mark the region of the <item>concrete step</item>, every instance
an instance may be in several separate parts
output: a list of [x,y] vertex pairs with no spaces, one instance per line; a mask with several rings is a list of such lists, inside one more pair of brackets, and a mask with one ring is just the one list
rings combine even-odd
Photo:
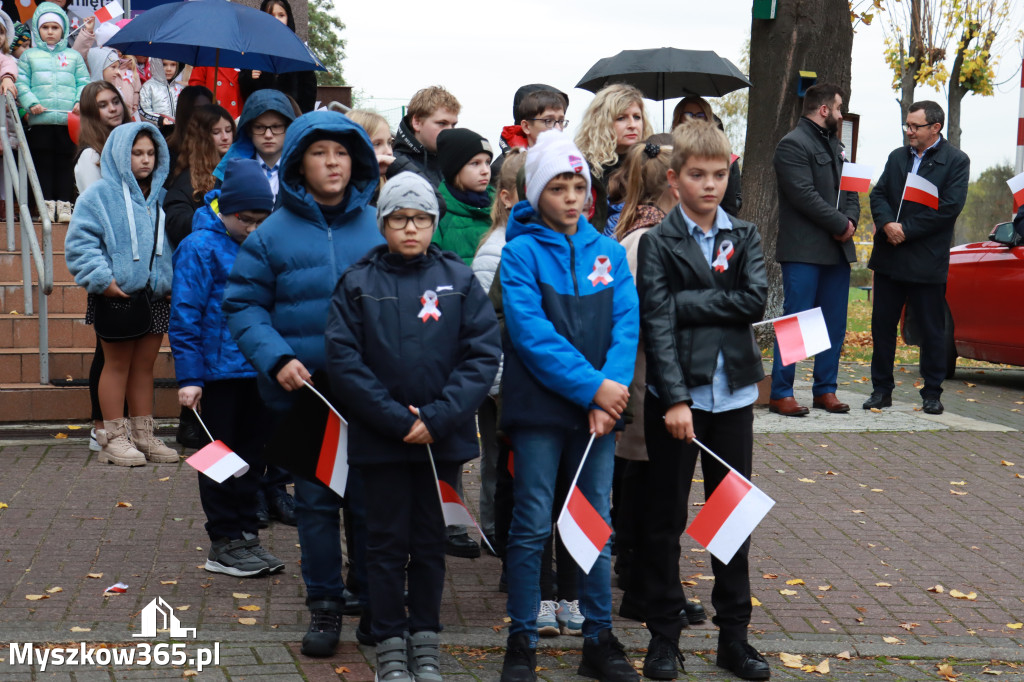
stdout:
[[[0,423],[50,421],[74,421],[83,422],[83,428],[89,428],[85,423],[91,416],[91,407],[88,386],[65,387],[45,386],[28,383],[0,384]],[[176,418],[180,413],[176,388],[155,388],[154,415],[158,418]]]
[[[58,223],[54,222],[52,225],[52,242],[54,251],[63,251],[64,243],[68,227],[68,223]],[[6,223],[3,215],[0,215],[0,244],[5,250],[7,246],[7,236]],[[34,222],[33,227],[41,248],[42,246],[42,224],[38,222]],[[20,250],[21,238],[19,224],[15,221],[14,228],[16,232],[15,238],[16,248]]]
[[[81,287],[72,283],[61,283],[55,282],[53,291],[48,298],[48,312],[53,313],[74,313],[79,314],[84,318],[87,302],[87,292]],[[0,311],[7,313],[14,311],[21,313],[25,312],[23,287],[19,277],[17,281],[10,280],[0,281]],[[32,296],[34,306],[38,305],[37,281],[34,276]]]
[[[67,348],[51,348],[49,354],[49,372],[51,380],[87,380],[95,348],[94,336],[92,341],[88,346]],[[12,383],[39,384],[39,351],[37,347],[29,348],[0,348],[0,383]],[[154,368],[155,379],[174,379],[173,359],[169,347],[161,347]]]
[[[95,342],[95,334],[91,325],[85,325],[84,315],[77,313],[48,313],[49,329],[49,345],[51,349],[64,348],[88,347]],[[0,317],[0,348],[33,348],[39,345],[38,315],[29,315],[2,313]]]
[[[2,249],[0,253],[0,281],[22,281],[22,255],[20,251],[12,252]],[[73,283],[74,279],[68,270],[63,249],[53,252],[53,278],[55,283]],[[36,280],[38,276],[33,263],[31,270],[31,276]]]

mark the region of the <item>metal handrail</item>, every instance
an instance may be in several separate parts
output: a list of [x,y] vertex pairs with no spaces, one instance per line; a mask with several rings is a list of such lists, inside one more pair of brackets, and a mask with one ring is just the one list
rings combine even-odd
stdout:
[[[47,298],[53,291],[53,281],[52,225],[46,209],[38,178],[14,97],[4,93],[4,111],[0,113],[0,141],[3,147],[4,180],[3,189],[6,202],[6,218],[8,250],[13,252],[15,248],[14,232],[11,228],[14,223],[14,199],[17,199],[19,221],[22,240],[22,266],[25,312],[29,315],[33,314],[31,266],[34,262],[38,280],[38,309],[40,376],[40,384],[45,385],[49,383]],[[39,211],[42,228],[42,249],[36,236],[28,205],[29,189]],[[18,162],[8,143],[8,113],[14,122],[14,130],[18,143]],[[11,180],[16,177],[18,181],[16,186]]]

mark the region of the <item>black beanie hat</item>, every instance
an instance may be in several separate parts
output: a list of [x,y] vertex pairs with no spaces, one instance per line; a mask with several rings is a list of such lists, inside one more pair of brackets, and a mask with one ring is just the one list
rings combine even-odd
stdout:
[[480,153],[487,153],[493,160],[493,152],[489,141],[480,135],[468,129],[453,128],[442,130],[437,137],[437,157],[444,179],[450,184],[454,184],[455,178],[464,166],[476,155]]

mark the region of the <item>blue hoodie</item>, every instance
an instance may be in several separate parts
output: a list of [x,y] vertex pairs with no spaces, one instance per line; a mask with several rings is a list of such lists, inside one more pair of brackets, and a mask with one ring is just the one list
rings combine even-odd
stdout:
[[217,179],[218,185],[223,182],[224,176],[229,160],[233,158],[239,158],[250,159],[255,158],[256,151],[248,125],[254,120],[268,111],[273,111],[284,117],[289,125],[295,118],[294,110],[289,100],[282,92],[271,89],[257,90],[247,99],[237,123],[237,134],[236,139],[213,172],[213,176]]
[[[370,139],[362,128],[338,112],[318,111],[299,116],[287,130],[281,162],[281,182],[277,210],[243,243],[229,277],[223,306],[233,338],[257,371],[261,394],[273,409],[284,410],[292,403],[288,393],[279,385],[274,374],[290,358],[298,358],[311,373],[326,368],[324,336],[330,298],[343,272],[384,240],[377,226],[375,210],[369,206],[379,179],[379,168]],[[298,169],[308,145],[327,134],[343,142],[352,159],[352,171],[340,212],[329,225],[320,208],[306,189]]]
[[[124,292],[130,294],[143,290],[149,284],[157,297],[171,294],[172,280],[171,248],[164,232],[165,221],[161,206],[162,188],[168,173],[169,160],[166,144],[156,127],[148,123],[127,123],[114,128],[104,146],[101,156],[102,177],[83,192],[76,203],[65,241],[65,256],[69,270],[77,283],[93,294],[102,294],[114,279]],[[131,152],[137,136],[142,129],[150,130],[156,145],[156,164],[151,177],[151,189],[148,197],[144,196],[131,170]],[[154,254],[152,270],[150,264],[150,254]]]
[[502,427],[555,427],[575,430],[588,428],[587,411],[597,407],[591,401],[605,378],[628,386],[633,375],[639,331],[639,301],[624,249],[615,240],[601,235],[581,215],[575,235],[567,236],[544,226],[527,200],[514,206],[506,231],[507,243],[502,252],[500,275],[505,320]]
[[180,243],[173,256],[175,276],[173,286],[169,339],[174,358],[175,372],[179,387],[202,386],[209,381],[255,377],[256,373],[231,337],[222,307],[224,289],[240,246],[228,233],[215,208],[221,190],[216,189],[205,194],[205,203],[194,215],[192,232]]

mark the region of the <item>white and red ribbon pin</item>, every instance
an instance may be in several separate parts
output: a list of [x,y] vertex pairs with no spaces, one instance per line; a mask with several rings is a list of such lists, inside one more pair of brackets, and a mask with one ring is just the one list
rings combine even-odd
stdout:
[[717,255],[712,263],[712,267],[715,272],[723,272],[728,269],[728,262],[734,254],[734,244],[729,240],[725,240],[720,244]]
[[591,281],[593,286],[600,284],[606,285],[611,283],[614,279],[611,275],[611,263],[609,257],[601,255],[597,257],[594,264],[592,273],[587,278]]
[[429,319],[440,320],[441,312],[437,306],[438,299],[436,293],[432,290],[426,290],[421,297],[420,301],[423,305],[422,310],[418,313],[418,317],[425,323]]

